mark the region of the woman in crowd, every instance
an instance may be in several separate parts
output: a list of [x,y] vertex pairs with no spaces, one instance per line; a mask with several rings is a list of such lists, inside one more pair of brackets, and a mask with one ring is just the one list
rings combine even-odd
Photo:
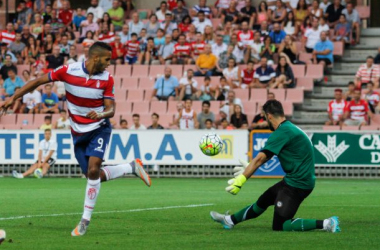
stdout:
[[323,11],[319,6],[319,2],[318,0],[314,0],[312,3],[312,6],[310,12],[311,17],[317,18],[318,19],[322,17],[323,17]]
[[297,37],[298,35],[298,25],[297,27],[294,16],[294,13],[291,11],[287,13],[287,16],[285,21],[284,21],[282,25],[282,29],[284,30],[287,35],[292,35],[290,36]]
[[109,14],[106,11],[103,15],[102,19],[99,20],[99,27],[101,27],[103,23],[106,23],[108,27],[108,29],[110,32],[114,32],[114,26],[111,19]]
[[89,30],[89,31],[86,32],[86,36],[82,43],[83,47],[91,46],[95,41],[94,38],[94,32],[93,32]]
[[294,75],[292,70],[285,57],[280,57],[279,63],[276,69],[276,81],[272,88],[280,88],[278,89],[287,88],[294,88],[296,85]]
[[189,25],[189,30],[186,35],[186,38],[187,42],[194,42],[196,39],[196,27],[192,24]]
[[292,64],[296,64],[298,63],[297,58],[297,49],[295,44],[293,41],[292,37],[289,35],[287,35],[283,41],[278,49],[278,51],[279,55],[286,58],[288,63]]
[[239,105],[234,105],[234,112],[231,116],[230,122],[233,127],[237,129],[247,129],[248,127],[248,122],[247,117],[246,115],[242,113],[242,107]]
[[305,0],[299,0],[298,4],[296,9],[294,9],[294,14],[296,22],[298,25],[302,25],[302,24],[307,16],[309,16],[309,11],[306,3]]
[[214,43],[214,32],[212,27],[210,26],[206,26],[204,30],[204,35],[203,39],[205,43],[211,44]]
[[25,64],[29,64],[34,63],[39,54],[40,51],[38,46],[37,45],[36,39],[32,36],[28,38],[28,44],[24,50],[23,55],[23,56],[25,59]]
[[39,37],[37,36],[43,32],[43,20],[40,14],[39,13],[35,13],[37,14],[34,14],[34,23],[30,25],[30,32],[35,38]]
[[276,3],[276,9],[273,11],[271,20],[272,20],[273,23],[278,23],[282,24],[286,17],[287,13],[286,9],[282,0],[277,0]]
[[179,29],[181,33],[187,34],[189,31],[192,21],[190,16],[188,15],[184,17],[181,22],[178,26]]
[[268,22],[270,21],[270,16],[268,12],[268,6],[266,2],[267,1],[261,1],[258,8],[257,21],[255,27],[257,30],[260,26],[263,21]]
[[150,37],[156,37],[157,35],[157,31],[158,31],[160,27],[160,23],[159,23],[156,15],[155,14],[151,14],[153,15],[150,15],[149,20],[146,24],[145,27],[147,31],[147,36]]
[[268,59],[268,64],[273,64],[273,56],[276,50],[276,48],[274,44],[273,45],[272,40],[270,36],[266,36],[264,40],[264,45],[261,47],[260,58],[264,57]]
[[228,67],[223,69],[223,76],[227,79],[227,83],[228,83],[231,89],[238,88],[240,87],[239,77],[241,73],[240,69],[239,68],[236,63],[236,60],[232,58],[231,57],[228,61]]
[[52,52],[53,47],[55,44],[54,45],[54,40],[53,35],[49,33],[49,34],[46,35],[46,38],[44,42],[42,43],[40,48],[41,52],[42,53],[51,54]]

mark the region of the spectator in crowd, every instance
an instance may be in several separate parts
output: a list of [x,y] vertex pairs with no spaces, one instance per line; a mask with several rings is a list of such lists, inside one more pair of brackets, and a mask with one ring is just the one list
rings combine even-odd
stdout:
[[35,13],[34,16],[34,21],[30,26],[30,32],[35,38],[39,37],[37,36],[42,33],[44,28],[43,21],[40,14],[39,13]]
[[313,0],[312,5],[310,11],[310,15],[311,17],[319,19],[319,18],[323,17],[324,14],[323,9],[322,10],[319,6],[319,1],[317,0]]
[[89,31],[94,32],[92,33],[97,33],[99,30],[98,22],[97,24],[94,20],[94,16],[93,13],[88,13],[87,16],[86,20],[82,21],[80,25],[82,31],[80,36],[82,40],[79,41],[81,41],[86,38]]
[[139,55],[139,59],[138,60],[141,65],[143,64],[148,65],[152,64],[155,65],[159,64],[158,57],[158,52],[154,44],[154,39],[151,37],[150,36],[147,40],[147,45],[144,51],[141,51]]
[[64,64],[64,58],[60,53],[60,47],[58,46],[54,46],[53,48],[53,52],[50,56],[49,54],[46,58],[47,63],[48,61],[48,69],[55,69],[60,66]]
[[174,21],[178,23],[179,23],[187,16],[189,16],[189,10],[185,7],[184,6],[184,1],[182,0],[178,0],[177,3],[177,7],[172,10],[172,12],[174,16]]
[[331,41],[327,39],[327,33],[325,32],[321,32],[320,41],[315,45],[314,50],[312,53],[313,59],[314,64],[319,64],[323,65],[324,69],[327,66],[332,65],[334,61],[333,56],[334,45]]
[[242,107],[239,105],[234,105],[234,112],[231,116],[231,117],[230,121],[234,128],[239,129],[248,129],[248,123],[247,116],[243,113],[242,112]]
[[51,129],[50,130],[53,128],[52,121],[52,117],[49,115],[48,115],[44,117],[44,123],[38,128],[41,130]]
[[261,48],[260,56],[261,60],[262,58],[266,58],[269,64],[272,65],[274,64],[273,57],[276,51],[276,47],[275,44],[272,43],[272,40],[270,36],[266,36],[264,39],[264,43]]
[[121,31],[123,23],[124,23],[124,11],[122,7],[120,7],[120,3],[119,0],[114,0],[112,4],[112,8],[110,8],[107,12],[109,15],[113,25],[114,25],[114,30],[112,31]]
[[21,55],[24,50],[26,46],[21,40],[21,34],[19,33],[18,32],[15,36],[15,41],[11,43],[9,47],[12,53],[17,56],[21,56]]
[[215,121],[215,117],[214,113],[210,111],[210,109],[211,103],[208,101],[203,101],[202,104],[202,112],[201,112],[197,115],[197,119],[199,124],[199,129],[205,129],[206,127],[206,121],[209,120],[211,121],[211,126],[213,126],[213,124]]
[[254,34],[254,32],[253,31],[249,29],[248,22],[243,22],[241,25],[242,30],[238,31],[237,34],[238,41],[242,43],[245,47],[252,41]]
[[15,92],[15,88],[17,87],[21,88],[24,84],[23,80],[18,76],[17,76],[15,71],[12,69],[8,69],[8,77],[5,79],[3,87],[5,91],[5,97],[12,97]]
[[246,52],[245,57],[245,62],[252,61],[255,63],[259,62],[260,58],[260,54],[263,44],[261,40],[261,33],[257,31],[255,31],[253,38],[254,36],[253,40],[248,43]]
[[238,88],[240,88],[239,76],[241,75],[241,71],[237,65],[236,60],[232,58],[228,60],[228,67],[223,70],[223,76],[226,78],[227,82],[231,89]]
[[330,120],[326,121],[325,125],[337,125],[341,126],[344,120],[344,111],[347,104],[347,103],[343,98],[343,96],[342,89],[335,89],[334,93],[335,97],[335,99],[329,102],[328,107],[328,115],[329,119]]
[[197,32],[195,27],[194,24],[190,24],[188,30],[188,32],[186,34],[186,40],[190,42],[196,41],[195,40],[196,34]]
[[268,123],[266,119],[265,114],[261,106],[260,111],[260,113],[256,115],[252,121],[250,128],[252,130],[265,129],[269,129]]
[[[276,7],[274,11],[273,10],[271,19],[273,23],[281,24],[285,19],[287,14],[287,11],[283,2],[281,1],[283,0],[277,0],[276,3]],[[274,40],[276,39],[271,38]]]
[[285,20],[282,24],[282,28],[288,36],[289,35],[290,35],[296,38],[298,36],[299,32],[299,27],[296,23],[294,15],[294,12],[290,11],[291,12],[288,12]]
[[348,22],[351,26],[351,28],[355,31],[356,39],[356,44],[358,44],[360,43],[361,25],[360,26],[361,22],[360,17],[358,11],[355,9],[354,8],[353,3],[349,2],[348,2],[345,9],[343,11],[342,9],[342,14],[344,14]]
[[165,68],[164,76],[161,77],[157,79],[155,83],[154,88],[152,95],[151,100],[166,100],[173,101],[175,97],[178,97],[178,88],[179,84],[177,78],[171,75],[172,74],[172,70],[169,66]]
[[[52,6],[48,4],[47,4],[45,8],[39,8],[34,11],[36,12],[42,9],[44,10],[41,15],[42,15],[43,23],[46,24],[51,22],[52,18]],[[37,2],[44,3],[40,1],[36,1],[35,4],[39,3]]]
[[205,122],[205,128],[204,129],[210,130],[214,130],[215,128],[213,126],[213,121],[211,119],[207,119]]
[[325,14],[328,6],[332,4],[331,3],[330,0],[322,0],[319,5],[319,8],[322,9],[324,14]]
[[285,57],[280,57],[278,67],[277,65],[276,72],[276,81],[272,88],[280,88],[278,89],[287,88],[295,88],[296,84],[296,82],[292,69],[288,63]]
[[68,27],[72,25],[73,16],[73,12],[74,13],[72,9],[70,9],[70,4],[68,0],[67,0],[62,3],[62,7],[58,12],[58,18],[63,21],[62,22],[64,25]]
[[112,49],[111,63],[116,64],[121,64],[124,62],[125,48],[123,44],[121,43],[121,39],[119,35],[116,35],[115,38],[114,43],[113,41],[110,45]]
[[5,58],[4,63],[1,68],[0,71],[1,76],[4,81],[8,78],[8,72],[10,69],[14,71],[17,75],[17,67],[12,63],[12,59],[11,55],[5,55],[4,60]]
[[196,99],[196,95],[198,82],[193,78],[194,74],[194,72],[192,69],[188,69],[187,72],[187,76],[184,77],[180,79],[179,84],[179,100],[194,99]]
[[268,92],[267,97],[267,101],[271,100],[275,100],[275,94],[272,92]]
[[165,35],[165,44],[161,46],[160,47],[158,53],[158,57],[161,65],[169,65],[171,64],[174,50],[174,45],[172,42],[172,38],[170,34],[166,34],[168,35]]
[[83,62],[87,60],[89,55],[89,47],[87,46],[83,48],[83,54],[79,55],[78,60],[78,62]]
[[172,15],[171,13],[167,13],[165,16],[165,20],[161,22],[160,27],[166,34],[172,34],[174,30],[178,28],[177,25],[177,23],[172,21]]
[[230,44],[231,45],[228,45],[226,50],[220,54],[218,61],[218,65],[219,67],[217,70],[218,75],[219,73],[222,74],[223,69],[228,67],[228,62],[230,59],[234,59],[236,62],[236,57],[233,53],[234,49],[234,46]]
[[140,115],[138,114],[134,114],[132,115],[133,121],[133,125],[129,128],[132,130],[146,130],[146,127],[142,124],[140,122]]
[[228,95],[228,93],[230,90],[230,86],[228,84],[227,80],[223,75],[219,80],[219,86],[216,88],[215,93],[215,99],[219,101],[223,101],[227,99]]
[[187,99],[185,102],[185,108],[180,111],[177,119],[176,123],[179,124],[179,128],[182,130],[197,129],[199,126],[197,118],[197,114],[192,108],[192,101],[191,99]]
[[201,11],[200,10],[197,14],[197,18],[194,19],[192,23],[195,27],[197,32],[199,32],[203,34],[205,30],[205,27],[208,26],[212,27],[212,25],[211,21],[207,18],[206,17],[205,12]]
[[[8,46],[15,42],[16,40],[16,32],[14,31],[14,27],[12,23],[8,23],[6,26],[6,29],[0,32],[0,40],[2,43],[6,43],[7,45]],[[19,32],[18,34],[20,34]],[[20,39],[21,41],[21,38]]]
[[192,59],[191,58],[191,45],[187,42],[186,41],[186,36],[182,34],[179,36],[178,43],[174,45],[174,51],[172,59],[172,64],[191,64]]
[[211,8],[207,6],[207,0],[199,0],[199,4],[194,6],[191,12],[192,17],[193,16],[196,16],[199,12],[203,12],[206,17],[211,18],[212,13]]
[[258,8],[257,19],[257,21],[255,27],[256,28],[260,27],[262,23],[267,22],[270,20],[270,12],[268,10],[268,6],[266,2],[267,1],[261,1]]
[[[24,28],[24,26],[28,25],[31,23],[32,17],[33,12],[32,9],[27,7],[25,1],[24,2],[23,0],[19,2],[19,6],[20,8],[17,14],[17,22],[18,26],[22,29]],[[28,29],[29,31],[29,27],[27,27]]]
[[87,31],[85,36],[83,40],[83,42],[81,37],[79,40],[80,41],[82,41],[82,46],[85,48],[86,47],[90,47],[94,42],[95,44],[95,36],[94,32],[90,31]]
[[195,63],[200,54],[202,54],[204,52],[204,48],[206,44],[203,40],[203,35],[199,32],[197,32],[196,36],[196,40],[193,42],[191,44],[192,58]]
[[138,58],[138,53],[140,50],[140,44],[138,40],[137,41],[138,37],[136,33],[132,33],[131,36],[131,40],[126,43],[125,48],[125,62],[126,62],[130,65],[132,65],[137,62]]
[[[40,51],[39,52],[39,48],[37,45],[36,40],[34,37],[30,37],[22,55],[23,58],[25,58],[24,63],[27,64],[31,64],[35,62]],[[12,57],[14,57],[13,55]]]
[[220,56],[223,52],[227,50],[227,46],[224,42],[223,44],[223,36],[221,35],[217,35],[216,38],[216,42],[212,44],[212,53],[218,58],[220,58]]
[[380,107],[380,94],[376,91],[374,91],[374,85],[372,82],[368,82],[370,83],[367,83],[367,88],[364,95],[364,99],[368,102],[369,107],[372,113],[379,113]]
[[146,23],[145,28],[147,31],[147,36],[150,37],[156,37],[157,33],[157,32],[160,28],[160,23],[159,23],[156,15],[155,14],[151,14],[149,18],[149,21]]
[[234,91],[233,90],[229,90],[227,94],[227,100],[221,103],[220,107],[226,115],[228,117],[227,121],[234,112],[234,105],[238,105],[241,107],[242,111],[243,114],[244,112],[243,105],[241,100],[240,98],[236,98],[236,95]]
[[341,14],[339,21],[336,25],[334,31],[335,35],[334,40],[337,41],[341,41],[343,45],[344,48],[345,44],[350,44],[351,29],[351,25],[347,22],[346,17],[344,14]]
[[251,0],[245,0],[245,7],[242,8],[240,12],[239,19],[240,22],[248,22],[248,26],[252,29],[255,24],[256,16],[257,16],[257,12],[256,8],[252,5]]
[[269,35],[273,43],[275,44],[276,48],[278,48],[284,39],[286,35],[285,31],[282,30],[280,24],[278,23],[274,23],[273,28]]
[[155,11],[157,12],[155,13],[158,19],[158,21],[162,22],[163,21],[166,19],[166,14],[170,14],[171,17],[171,14],[170,9],[169,11],[167,5],[166,1],[162,1],[160,5],[160,6],[159,10]]
[[344,99],[347,101],[351,101],[354,97],[355,85],[356,84],[352,81],[351,80],[348,84],[348,89],[344,95]]
[[237,63],[239,64],[244,62],[244,45],[240,42],[239,42],[236,34],[232,34],[234,35],[231,35],[231,40],[230,45],[232,45],[234,46],[233,55],[235,56],[236,60]]
[[194,32],[194,34],[196,33],[196,29],[194,25],[192,25],[192,20],[190,16],[189,15],[184,17],[183,17],[182,21],[179,23],[178,27],[180,32],[187,35],[190,31],[190,27],[191,25]]
[[57,152],[57,144],[51,137],[51,129],[44,129],[44,139],[39,143],[38,158],[36,162],[23,174],[19,173],[15,170],[13,170],[12,174],[14,178],[21,179],[30,175],[34,173],[36,178],[42,178],[54,164],[56,160],[57,155],[56,150]]
[[32,114],[38,114],[41,102],[41,93],[37,90],[35,90],[26,94],[22,97],[22,101],[23,105],[22,104],[21,110],[23,113]]
[[147,128],[148,130],[153,129],[163,129],[165,128],[158,123],[159,121],[159,115],[157,113],[153,113],[151,116],[152,120],[152,125],[151,125]]
[[58,45],[60,48],[60,53],[63,57],[67,57],[69,56],[70,46],[68,42],[68,36],[65,34],[64,33],[61,37],[61,40],[59,44]]
[[254,79],[254,87],[257,88],[267,88],[271,87],[274,83],[276,74],[274,70],[271,66],[268,65],[268,61],[266,57],[262,57],[260,61],[260,67],[259,67],[255,70]]
[[98,0],[91,0],[91,5],[87,10],[87,16],[90,13],[94,14],[93,15],[93,20],[96,24],[98,20],[102,18],[104,11],[102,7],[98,5]]
[[254,86],[254,74],[255,72],[254,67],[254,63],[251,61],[249,61],[246,68],[241,71],[239,79],[239,83],[240,87],[244,89],[253,88]]
[[299,26],[303,23],[306,17],[310,15],[307,4],[305,0],[299,0],[296,8],[294,10],[293,8],[296,24]]
[[306,30],[303,39],[303,46],[305,49],[307,53],[312,53],[314,49],[316,44],[320,41],[321,33],[321,32],[319,29],[319,20],[314,18],[312,21],[312,27],[307,29]]
[[141,31],[145,26],[142,21],[139,20],[139,16],[136,12],[132,14],[132,20],[128,23],[129,27],[129,33],[131,34],[133,33],[140,34]]
[[54,129],[70,129],[70,122],[67,116],[67,114],[66,110],[61,110],[60,112],[60,116],[57,120],[54,125]]
[[34,39],[33,35],[30,34],[29,25],[24,25],[22,29],[22,33],[21,31],[22,36],[21,40],[27,47],[29,44],[29,40],[32,36]]
[[121,43],[124,44],[126,44],[130,39],[131,41],[131,37],[129,31],[129,26],[126,24],[125,23],[122,27],[122,30],[117,34],[119,35],[121,39]]
[[278,50],[279,55],[286,58],[286,61],[290,64],[300,64],[301,62],[297,60],[297,54],[298,54],[296,46],[291,36],[289,35],[287,35],[281,44]]
[[100,0],[99,3],[99,5],[105,12],[112,8],[113,0]]
[[223,9],[221,12],[221,21],[224,25],[227,22],[232,22],[232,24],[237,24],[238,20],[239,12],[236,8],[236,2],[234,1],[230,1],[229,6],[227,9]]
[[[114,35],[115,35],[113,31],[110,31],[109,27],[110,26],[106,24],[108,23],[102,22],[104,23],[100,24],[100,34],[98,36],[98,41],[104,42],[106,43],[110,43],[114,41]],[[105,14],[107,14],[106,12]]]
[[333,0],[333,4],[331,4],[326,8],[325,17],[327,18],[328,24],[331,27],[329,28],[334,28],[334,27],[338,22],[343,10],[345,7],[341,4],[341,0]]
[[174,29],[172,35],[172,39],[174,42],[178,42],[179,38],[179,37],[181,34],[179,31],[178,27],[177,29]]
[[[131,14],[135,12],[136,11],[136,7],[134,1],[132,0],[122,0],[121,3],[121,7],[123,8],[125,15],[124,14],[124,19],[130,19]],[[143,11],[142,13],[144,13]]]
[[201,100],[202,101],[209,101],[215,99],[216,99],[215,92],[216,92],[214,87],[211,86],[211,78],[208,76],[207,75],[204,79],[204,83],[200,88],[197,93],[197,99]]
[[41,113],[46,114],[46,113],[53,114],[53,113],[58,114],[59,112],[58,102],[59,102],[58,96],[53,92],[52,91],[52,87],[50,84],[46,84],[48,85],[45,85],[45,90],[43,95],[42,96]]
[[374,59],[372,56],[368,56],[366,60],[366,63],[361,65],[358,70],[355,77],[355,83],[357,87],[361,88],[361,87],[369,82],[371,82],[374,84],[375,88],[378,88],[379,84],[380,72],[379,65],[374,64]]
[[368,103],[365,100],[361,99],[361,89],[359,88],[355,88],[354,92],[354,96],[353,100],[349,101],[346,106],[345,109],[345,114],[344,116],[345,120],[343,124],[343,126],[359,126],[359,127],[368,125],[368,118],[372,118],[372,113],[368,107]]
[[233,130],[234,128],[233,126],[229,124],[228,120],[226,118],[222,118],[220,121],[220,123],[221,129],[228,130]]
[[207,44],[204,49],[204,53],[200,55],[196,61],[197,72],[196,70],[195,75],[196,76],[212,76],[217,66],[218,60],[216,56],[212,54],[211,47],[211,45]]
[[127,120],[123,119],[121,119],[119,125],[121,130],[122,129],[128,129],[128,124]]

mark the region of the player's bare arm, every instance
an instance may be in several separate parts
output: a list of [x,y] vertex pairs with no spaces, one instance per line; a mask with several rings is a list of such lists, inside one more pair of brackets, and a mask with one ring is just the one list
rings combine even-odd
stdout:
[[105,108],[103,112],[99,113],[92,111],[87,114],[87,118],[88,117],[95,120],[98,119],[111,118],[114,116],[115,110],[115,103],[113,99],[104,99],[104,104]]

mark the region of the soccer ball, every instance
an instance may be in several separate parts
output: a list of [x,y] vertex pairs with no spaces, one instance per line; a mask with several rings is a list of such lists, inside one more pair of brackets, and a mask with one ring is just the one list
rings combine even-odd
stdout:
[[0,229],[0,244],[5,240],[6,236],[6,232],[2,229]]
[[41,168],[37,168],[34,172],[34,176],[39,179],[43,178],[42,169]]
[[205,135],[200,139],[199,146],[203,154],[207,155],[208,156],[214,156],[218,154],[222,151],[223,147],[223,143],[222,139],[216,134],[214,133],[210,133]]

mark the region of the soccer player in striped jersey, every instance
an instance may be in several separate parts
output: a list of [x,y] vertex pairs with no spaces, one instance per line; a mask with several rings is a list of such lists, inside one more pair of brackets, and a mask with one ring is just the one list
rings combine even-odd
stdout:
[[101,167],[105,152],[110,140],[111,130],[109,119],[113,117],[115,112],[114,93],[114,79],[106,69],[110,64],[112,49],[108,44],[101,42],[96,42],[90,47],[88,60],[58,67],[57,69],[36,79],[30,81],[24,86],[0,107],[0,115],[5,113],[8,108],[12,106],[17,99],[39,87],[41,85],[54,81],[64,81],[65,87],[75,154],[77,160],[81,167],[83,173],[88,177],[85,198],[83,215],[81,220],[72,232],[71,236],[81,236],[85,234],[100,190],[101,182],[108,181],[129,174],[133,174],[141,178],[148,187],[152,184],[149,176],[144,170],[141,160],[136,159],[130,163]]

